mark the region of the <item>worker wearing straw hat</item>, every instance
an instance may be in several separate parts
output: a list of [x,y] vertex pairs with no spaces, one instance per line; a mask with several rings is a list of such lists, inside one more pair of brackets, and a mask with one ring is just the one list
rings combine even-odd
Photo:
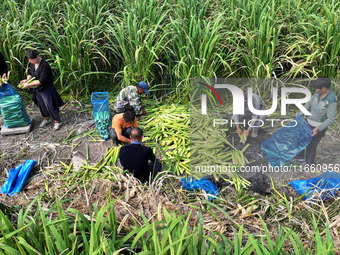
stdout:
[[120,113],[127,111],[131,107],[132,107],[136,115],[145,115],[146,113],[144,109],[142,108],[141,104],[141,100],[140,96],[145,93],[145,94],[149,94],[148,86],[146,82],[142,81],[135,86],[129,86],[121,90],[118,95],[114,104],[115,112]]

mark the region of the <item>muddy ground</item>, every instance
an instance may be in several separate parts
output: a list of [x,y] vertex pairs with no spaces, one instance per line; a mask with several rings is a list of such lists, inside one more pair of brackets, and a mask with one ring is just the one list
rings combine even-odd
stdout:
[[[28,159],[35,160],[36,164],[32,170],[31,177],[47,166],[57,164],[61,161],[68,165],[72,162],[74,167],[79,169],[85,159],[90,165],[94,164],[104,156],[107,148],[113,147],[110,140],[104,141],[98,136],[95,130],[95,125],[91,111],[91,105],[81,105],[76,102],[69,102],[61,108],[61,117],[63,124],[60,130],[56,131],[53,130],[53,123],[43,128],[39,128],[39,125],[43,119],[38,110],[33,104],[28,105],[26,109],[32,121],[32,125],[31,132],[23,134],[0,136],[0,153],[1,157],[0,164],[0,169],[1,183],[7,178],[9,169],[24,163]],[[70,135],[69,141],[64,140]],[[93,141],[98,139],[98,143]]]

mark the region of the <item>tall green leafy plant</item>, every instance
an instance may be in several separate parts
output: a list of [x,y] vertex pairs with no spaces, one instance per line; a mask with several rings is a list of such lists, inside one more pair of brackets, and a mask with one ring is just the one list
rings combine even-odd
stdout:
[[105,31],[107,40],[106,49],[119,60],[119,70],[116,75],[121,78],[121,86],[134,85],[142,80],[149,82],[152,90],[152,85],[157,73],[162,73],[165,67],[161,60],[167,44],[166,38],[167,32],[164,28],[168,13],[167,8],[167,2],[163,2],[161,6],[157,1],[153,0],[143,1],[140,0],[136,1],[120,1],[119,15],[115,16],[111,15],[105,23],[106,27]]

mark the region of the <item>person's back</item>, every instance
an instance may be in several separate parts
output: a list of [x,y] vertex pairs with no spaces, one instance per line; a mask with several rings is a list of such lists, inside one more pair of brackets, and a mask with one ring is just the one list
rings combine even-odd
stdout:
[[144,182],[149,180],[150,175],[151,173],[153,178],[161,170],[162,166],[160,162],[156,158],[151,148],[141,144],[143,137],[143,131],[137,127],[132,129],[131,134],[131,144],[121,147],[119,155],[120,162],[124,169],[129,171],[134,174],[134,176]]
[[147,181],[149,179],[150,171],[148,167],[149,161],[154,161],[155,157],[151,148],[140,144],[135,144],[132,142],[131,144],[127,145],[121,147],[119,156],[121,164],[124,169],[128,170],[133,173],[135,177],[143,181]]
[[145,93],[145,94],[149,94],[147,82],[146,84],[143,80],[142,82],[140,82],[135,86],[129,86],[121,90],[118,94],[116,99],[114,103],[114,108],[117,113],[128,112],[131,107],[133,109],[136,115],[139,115],[146,114],[141,105],[141,95]]

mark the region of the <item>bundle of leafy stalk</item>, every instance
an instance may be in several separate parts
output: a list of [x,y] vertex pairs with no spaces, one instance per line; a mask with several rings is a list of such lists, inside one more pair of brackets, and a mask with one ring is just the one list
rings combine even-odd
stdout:
[[[32,78],[24,83],[29,84],[30,84],[36,81],[35,77]],[[19,84],[18,86],[19,88],[23,88],[24,84],[23,82],[23,84]],[[40,86],[38,85],[34,85],[36,86],[30,86],[30,88],[36,88]]]
[[102,139],[106,139],[105,140],[109,138],[109,131],[110,119],[110,115],[109,111],[104,111],[102,112],[98,112],[94,113],[94,118],[96,125],[97,130]]
[[8,79],[7,78],[5,79],[0,77],[0,86],[3,84],[7,84]]

